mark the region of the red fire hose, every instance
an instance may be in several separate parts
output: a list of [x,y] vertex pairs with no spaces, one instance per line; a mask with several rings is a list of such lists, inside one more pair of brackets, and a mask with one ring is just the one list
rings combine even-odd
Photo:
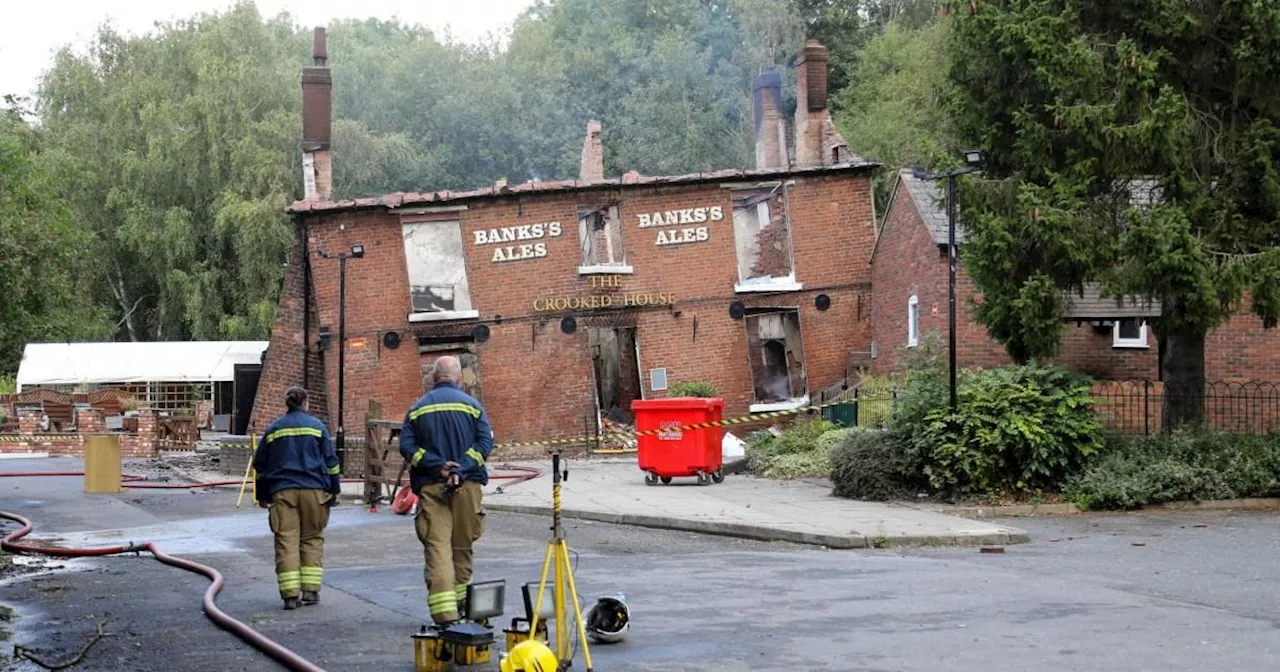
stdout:
[[[122,546],[87,549],[35,546],[16,542],[32,531],[32,523],[24,517],[10,512],[0,511],[0,517],[20,523],[22,528],[5,536],[0,542],[0,549],[15,553],[38,554],[60,557],[92,557],[114,555],[131,552],[148,552],[161,563],[205,576],[212,581],[203,598],[203,610],[215,624],[233,634],[256,649],[270,656],[292,671],[323,672],[321,668],[220,610],[214,602],[224,585],[224,579],[216,569],[193,561],[168,555],[162,551],[152,542]],[[45,475],[68,475],[63,473],[53,473]],[[2,476],[18,475],[10,473]]]
[[[513,480],[508,486],[537,478],[543,473],[538,468],[509,465],[494,466],[494,471],[513,471],[519,473],[513,474],[490,474],[489,479],[494,480]],[[402,488],[395,492],[391,506],[393,512],[399,515],[407,515],[417,503],[419,497],[409,488]],[[397,486],[403,485],[403,478]]]

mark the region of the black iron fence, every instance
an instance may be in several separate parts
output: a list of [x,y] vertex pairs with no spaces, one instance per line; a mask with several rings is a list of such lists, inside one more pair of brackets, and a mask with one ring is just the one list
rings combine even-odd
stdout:
[[[1127,380],[1123,381],[1099,381],[1093,386],[1094,408],[1104,425],[1120,433],[1131,435],[1154,435],[1168,430],[1176,417],[1208,429],[1247,434],[1266,434],[1280,431],[1280,383],[1211,381],[1200,385],[1170,385],[1160,381]],[[823,408],[822,418],[844,426],[881,427],[888,421],[898,392],[896,388],[838,384],[820,392],[816,400],[818,405],[839,402]]]
[[1151,435],[1166,431],[1172,423],[1165,421],[1180,417],[1211,430],[1250,434],[1264,434],[1280,431],[1280,384],[1267,382],[1207,382],[1202,385],[1172,385],[1157,381],[1101,381],[1094,386],[1095,408],[1106,426],[1122,433],[1136,435]]

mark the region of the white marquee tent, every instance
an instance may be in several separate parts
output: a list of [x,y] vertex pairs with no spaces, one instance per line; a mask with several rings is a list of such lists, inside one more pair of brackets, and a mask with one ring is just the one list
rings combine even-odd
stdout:
[[233,381],[235,364],[258,364],[268,345],[268,341],[213,341],[181,342],[162,342],[35,343],[26,345],[16,380],[18,390],[34,386],[47,387],[131,383],[208,383]]

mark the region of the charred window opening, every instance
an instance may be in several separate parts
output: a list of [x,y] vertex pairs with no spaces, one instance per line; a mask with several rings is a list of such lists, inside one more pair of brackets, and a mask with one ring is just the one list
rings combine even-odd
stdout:
[[406,221],[402,226],[411,301],[411,318],[426,315],[450,316],[472,311],[460,223],[457,219],[446,220]]
[[794,309],[782,310],[770,310],[759,312],[752,311],[745,319],[748,341],[748,352],[751,364],[756,404],[766,405],[802,402],[807,395],[807,382],[798,311]]
[[578,213],[581,254],[580,272],[605,272],[616,273],[626,267],[625,250],[622,237],[621,222],[616,204],[580,209]]
[[740,284],[746,287],[784,283],[794,283],[790,229],[785,187],[781,184],[769,189],[744,191],[733,196],[733,217]]

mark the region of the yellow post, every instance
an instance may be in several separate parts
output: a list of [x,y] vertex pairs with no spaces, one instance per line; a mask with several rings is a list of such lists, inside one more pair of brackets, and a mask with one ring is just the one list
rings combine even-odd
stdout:
[[[240,508],[244,493],[246,488],[249,484],[253,461],[253,458],[256,453],[256,435],[250,434],[250,454],[247,462],[245,474],[237,501],[236,509]],[[253,483],[253,498],[256,503],[256,477]]]
[[122,491],[121,482],[121,452],[119,436],[103,434],[85,436],[85,448],[84,489],[85,493],[117,493]]

